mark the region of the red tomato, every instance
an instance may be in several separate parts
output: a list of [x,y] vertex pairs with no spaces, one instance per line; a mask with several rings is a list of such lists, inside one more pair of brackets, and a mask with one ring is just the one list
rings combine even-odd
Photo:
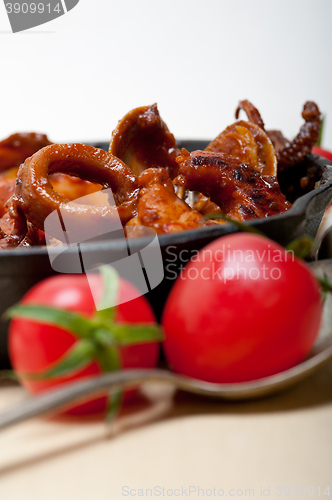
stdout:
[[331,161],[332,161],[332,152],[324,149],[318,146],[314,146],[312,149],[312,153],[316,154],[325,158]]
[[[78,339],[71,333],[61,328],[22,318],[12,320],[9,333],[9,353],[13,369],[19,373],[37,373],[44,372],[71,348]],[[87,316],[92,316],[96,311],[91,291],[86,276],[82,275],[58,275],[47,279],[37,284],[26,294],[21,303],[30,304],[46,305],[64,309]],[[124,296],[130,301],[117,306],[116,322],[127,323],[155,323],[156,319],[149,303],[143,296],[133,300],[129,298],[135,293],[135,288],[129,283],[120,278],[119,291],[121,301]],[[157,364],[159,348],[156,342],[120,347],[121,362],[123,368],[152,368]],[[97,362],[92,362],[83,369],[79,369],[74,375],[63,377],[57,379],[33,380],[25,378],[21,382],[31,393],[37,393],[68,381],[100,373],[101,369]],[[93,413],[105,410],[106,398],[100,398],[75,408],[71,413]],[[96,274],[90,283],[97,294],[102,295],[102,278]]]
[[299,363],[310,350],[318,334],[322,315],[322,301],[318,282],[306,265],[292,256],[282,247],[267,238],[247,233],[239,233],[220,238],[201,250],[178,278],[168,298],[163,315],[163,324],[166,338],[164,345],[165,355],[171,367],[178,373],[211,382],[228,383],[247,381],[265,377],[287,369]]

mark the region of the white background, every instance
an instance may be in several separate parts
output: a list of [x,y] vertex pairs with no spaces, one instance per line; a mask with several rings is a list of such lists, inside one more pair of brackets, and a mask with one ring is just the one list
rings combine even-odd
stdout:
[[0,6],[1,105],[0,138],[16,131],[45,131],[53,142],[107,140],[117,122],[130,108],[157,102],[162,116],[177,138],[212,138],[234,120],[234,111],[239,100],[247,98],[259,108],[268,128],[280,128],[289,138],[296,134],[302,122],[301,111],[305,100],[315,100],[327,116],[323,141],[325,147],[332,149],[332,0],[176,0],[80,0],[79,4],[67,14],[51,22],[26,32],[12,34],[3,2]]

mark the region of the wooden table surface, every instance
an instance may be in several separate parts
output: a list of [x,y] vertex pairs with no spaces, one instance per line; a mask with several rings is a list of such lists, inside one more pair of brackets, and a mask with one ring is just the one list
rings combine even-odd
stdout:
[[[205,398],[174,391],[171,387],[163,385],[146,385],[143,391],[150,403],[133,404],[110,430],[101,420],[75,420],[63,417],[34,419],[0,433],[0,500],[115,500],[134,496],[146,498],[168,497],[193,498],[231,496],[321,498],[328,500],[328,492],[332,493],[332,363],[298,385],[282,393],[264,399],[245,402],[228,402]],[[13,383],[1,383],[0,388],[0,410],[28,396],[23,389]]]

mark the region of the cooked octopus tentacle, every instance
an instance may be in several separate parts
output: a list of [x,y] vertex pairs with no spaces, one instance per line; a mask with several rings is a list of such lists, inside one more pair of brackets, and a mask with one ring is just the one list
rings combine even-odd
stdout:
[[175,192],[173,184],[164,168],[151,168],[144,171],[139,177],[140,191],[138,201],[138,217],[131,220],[125,227],[143,226],[152,228],[159,234],[170,233],[205,226],[206,222],[203,216],[190,208],[188,204],[178,197]]
[[305,103],[302,113],[302,117],[304,118],[305,122],[302,126],[298,134],[291,142],[287,141],[277,152],[278,170],[280,172],[301,162],[304,158],[311,150],[311,149],[316,143],[318,139],[321,123],[320,112],[318,106],[313,102],[309,101]]
[[[31,227],[29,228],[25,217],[17,208],[16,202],[13,198],[8,204],[8,212],[0,220],[0,249],[4,249],[13,248],[22,245],[27,236],[30,228],[31,232]],[[34,240],[31,244],[36,242]]]
[[190,154],[185,150],[181,150],[182,155],[177,158],[180,174],[176,180],[181,185],[188,189],[201,192],[208,197],[220,207],[222,212],[237,220],[244,220],[272,215],[285,211],[291,206],[281,192],[277,179],[273,176],[263,176],[258,171],[243,163],[238,159],[223,153],[213,153],[205,151],[195,151]]
[[249,121],[255,124],[261,128],[261,129],[265,130],[265,128],[263,120],[258,110],[251,102],[247,100],[242,100],[244,101],[240,101],[235,113],[235,118],[237,119],[239,118],[239,114],[241,109],[244,110],[247,115]]
[[289,142],[287,138],[283,135],[281,131],[277,130],[268,130],[270,131],[266,131],[266,132],[274,146],[276,153]]
[[137,175],[147,168],[165,168],[171,178],[174,178],[177,174],[178,168],[175,158],[179,153],[174,136],[169,130],[167,126],[161,118],[156,104],[137,108],[126,114],[122,120],[121,119],[112,134],[109,148],[109,152],[124,161],[132,170]]
[[235,157],[254,168],[265,175],[277,175],[277,160],[274,148],[272,143],[264,130],[254,123],[243,121],[238,121],[228,127],[215,139],[209,144],[205,150],[211,152],[225,153]]
[[[39,151],[21,165],[18,174],[14,195],[18,209],[22,212],[30,222],[40,229],[44,231],[44,219],[55,210],[61,209],[62,214],[66,214],[66,221],[70,220],[74,215],[76,223],[79,216],[86,228],[109,221],[119,216],[123,225],[136,214],[138,187],[137,178],[129,168],[120,160],[107,152],[90,146],[79,144],[66,144],[60,145],[54,144]],[[116,202],[118,206],[111,206],[107,205],[99,206],[93,205],[67,204],[68,200],[64,198],[54,190],[47,176],[56,172],[60,172],[79,177],[88,181],[101,184],[105,188],[111,188]]]

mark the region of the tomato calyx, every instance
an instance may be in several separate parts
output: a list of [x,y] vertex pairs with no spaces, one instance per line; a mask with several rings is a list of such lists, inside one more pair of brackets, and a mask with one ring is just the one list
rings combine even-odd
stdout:
[[[120,347],[153,342],[159,342],[163,340],[162,328],[157,323],[126,323],[116,322],[117,301],[119,290],[119,277],[115,269],[110,266],[102,266],[100,269],[103,282],[103,292],[98,309],[92,317],[87,317],[74,312],[42,305],[30,304],[16,304],[6,312],[6,318],[24,318],[61,328],[70,332],[77,339],[72,347],[54,364],[48,369],[40,373],[19,373],[20,378],[39,380],[67,377],[84,368],[96,360],[102,372],[112,372],[122,368]],[[123,396],[121,392],[113,392],[108,399],[107,418],[114,418],[120,409]]]
[[325,295],[328,293],[332,293],[332,283],[325,277],[319,277],[317,278],[320,284],[323,294]]

